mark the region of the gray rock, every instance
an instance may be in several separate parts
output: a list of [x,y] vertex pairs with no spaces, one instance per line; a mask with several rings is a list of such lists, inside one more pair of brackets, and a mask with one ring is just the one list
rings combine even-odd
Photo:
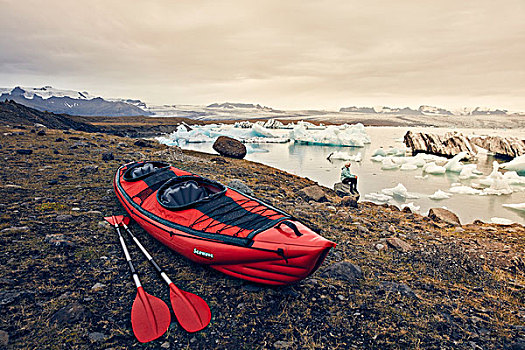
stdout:
[[45,136],[46,134],[45,130],[41,129],[43,130],[39,130],[36,134],[39,136]]
[[351,263],[347,261],[344,261],[335,263],[324,269],[321,275],[323,277],[332,278],[349,282],[350,283],[355,283],[359,280],[363,278],[363,274],[360,267]]
[[155,142],[153,141],[148,140],[144,139],[140,139],[135,142],[134,145],[138,147],[154,147]]
[[75,245],[74,243],[66,238],[64,234],[48,234],[47,236],[46,234],[44,241],[54,246],[61,247],[74,247]]
[[381,292],[399,293],[401,295],[412,298],[416,299],[420,299],[419,298],[415,292],[407,285],[403,283],[399,283],[390,281],[383,281],[378,288]]
[[241,180],[237,179],[233,179],[226,185],[231,188],[239,191],[248,195],[253,196],[253,190],[243,182]]
[[60,325],[69,324],[75,323],[90,318],[90,312],[77,302],[73,302],[57,311],[56,313],[52,315],[50,319],[50,323],[56,323]]
[[107,286],[99,282],[96,282],[98,283],[94,283],[96,284],[92,286],[91,290],[95,292],[99,291],[106,287]]
[[73,220],[73,216],[68,214],[62,214],[64,215],[59,215],[55,217],[55,220],[60,222],[64,222],[71,221]]
[[78,149],[80,147],[89,147],[89,144],[85,142],[80,141],[78,142],[77,142],[70,146],[70,149]]
[[93,333],[89,333],[89,338],[91,342],[100,342],[105,340],[109,337],[108,336],[102,333],[98,332],[91,332]]
[[325,193],[321,187],[316,185],[313,185],[299,190],[299,195],[306,199],[307,200],[313,200],[317,202],[327,202],[328,200]]
[[93,174],[98,172],[99,168],[98,166],[88,165],[90,166],[85,166],[79,169],[80,173],[89,174]]
[[0,330],[0,346],[3,347],[7,347],[7,346],[9,342],[9,335],[6,331]]
[[0,232],[6,232],[23,231],[28,231],[29,229],[29,227],[27,226],[22,226],[18,227],[10,227],[2,229]]
[[112,152],[106,152],[102,154],[102,159],[103,161],[107,161],[114,160],[114,156]]
[[411,245],[404,241],[400,239],[395,237],[391,237],[386,239],[387,244],[398,251],[403,252],[407,252],[413,249]]
[[223,156],[235,158],[239,159],[243,159],[247,152],[245,145],[239,141],[235,139],[225,136],[221,136],[213,143],[213,149],[221,155]]
[[459,219],[456,214],[446,209],[442,208],[431,208],[428,213],[428,217],[435,221],[440,222],[440,221],[455,226],[461,226],[460,220]]
[[167,341],[163,343],[159,346],[164,349],[169,349],[170,347],[170,342]]
[[275,349],[286,349],[290,348],[293,344],[293,343],[280,340],[278,341],[276,341],[273,345]]
[[0,291],[0,306],[8,305],[18,300],[23,297],[31,296],[35,293],[34,292],[25,290],[7,290],[3,291]]
[[343,197],[339,203],[340,207],[341,206],[356,208],[358,207],[358,201],[360,197],[360,196],[357,192],[357,194],[348,195]]

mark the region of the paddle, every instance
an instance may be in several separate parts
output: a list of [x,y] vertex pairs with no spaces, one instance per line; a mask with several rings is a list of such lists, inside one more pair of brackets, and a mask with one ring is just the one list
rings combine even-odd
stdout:
[[160,337],[166,332],[170,324],[171,318],[170,312],[168,306],[160,299],[149,294],[144,291],[137,273],[132,263],[127,247],[119,229],[116,216],[104,217],[108,222],[114,226],[118,234],[121,246],[124,252],[126,260],[128,264],[137,288],[137,294],[133,303],[131,314],[132,329],[138,341],[144,343],[151,341]]
[[181,326],[188,332],[196,332],[203,329],[210,323],[211,317],[211,312],[209,307],[205,301],[200,297],[192,293],[182,290],[175,286],[166,274],[153,259],[144,247],[128,228],[129,217],[117,216],[116,218],[124,227],[135,243],[161,276],[168,285],[170,289],[170,298],[172,307],[175,315]]

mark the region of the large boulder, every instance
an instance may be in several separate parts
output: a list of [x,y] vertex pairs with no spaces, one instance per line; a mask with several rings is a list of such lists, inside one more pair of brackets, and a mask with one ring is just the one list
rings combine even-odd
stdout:
[[245,145],[239,141],[229,137],[225,136],[221,136],[213,143],[213,149],[219,153],[220,155],[239,159],[243,159],[247,152]]
[[440,221],[455,226],[461,226],[461,224],[457,215],[450,211],[446,209],[442,208],[431,208],[428,213],[428,217],[435,221],[440,222]]
[[343,261],[341,262],[337,262],[329,266],[322,271],[320,275],[323,277],[332,278],[338,280],[346,281],[350,283],[355,283],[359,281],[357,280],[363,279],[363,275],[362,271],[360,267],[351,263],[347,261]]
[[316,185],[314,185],[304,188],[299,191],[299,195],[307,200],[312,200],[318,202],[327,202],[328,200],[325,193],[321,187]]
[[404,144],[411,149],[413,155],[420,153],[427,153],[450,158],[461,152],[467,152],[469,157],[476,154],[474,147],[470,143],[467,137],[461,134],[451,133],[447,133],[444,135],[440,135],[429,133],[413,133],[412,131],[408,131],[404,137]]

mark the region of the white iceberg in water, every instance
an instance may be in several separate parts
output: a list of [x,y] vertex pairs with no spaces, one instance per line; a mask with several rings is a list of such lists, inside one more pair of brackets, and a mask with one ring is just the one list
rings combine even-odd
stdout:
[[510,186],[511,180],[504,178],[503,174],[498,171],[499,167],[499,163],[495,160],[493,163],[493,169],[491,173],[486,177],[479,180],[479,184],[483,186],[488,186],[488,188],[485,188],[481,194],[484,195],[500,195],[511,194],[513,191]]
[[364,197],[365,199],[376,202],[385,203],[389,201],[393,197],[384,194],[373,192],[371,193],[365,194]]
[[525,201],[524,203],[506,204],[501,205],[506,208],[507,208],[519,211],[525,211]]
[[382,164],[381,169],[386,170],[391,170],[398,169],[399,167],[399,165],[394,163],[392,159],[393,158],[387,157],[382,160]]
[[502,225],[510,225],[514,223],[513,221],[505,218],[496,217],[492,217],[491,219],[491,223]]
[[502,169],[515,171],[520,175],[525,175],[525,155],[521,155],[521,156],[516,157],[512,160],[506,163],[501,164],[500,166]]
[[472,187],[459,184],[455,183],[457,184],[452,184],[452,186],[448,191],[448,192],[458,194],[478,195],[482,193],[482,191],[478,189],[472,188]]
[[412,202],[406,204],[402,204],[400,209],[402,210],[407,207],[414,213],[418,213],[421,207],[416,205]]
[[328,159],[337,159],[350,161],[361,162],[362,160],[362,155],[360,151],[357,155],[353,155],[341,151],[337,151],[332,153],[328,156]]
[[377,156],[381,156],[385,157],[387,155],[386,151],[382,148],[378,148],[380,149],[377,149],[373,152],[372,157]]
[[525,176],[519,176],[517,172],[513,171],[507,171],[507,172],[503,174],[503,179],[504,179],[511,185],[525,185]]
[[448,199],[452,196],[446,192],[445,192],[441,190],[438,190],[433,194],[428,197],[433,200],[439,200]]
[[477,165],[475,164],[467,164],[463,166],[459,175],[459,179],[464,180],[478,177],[483,174],[477,169]]
[[468,153],[466,152],[460,152],[446,163],[444,167],[445,167],[446,171],[460,173],[464,166],[461,162],[461,161],[464,157],[468,155]]
[[363,124],[350,125],[346,124],[337,126],[333,125],[327,127],[323,130],[308,130],[304,123],[299,122],[290,133],[289,137],[290,139],[300,143],[337,146],[343,146],[364,147],[364,145],[370,143],[370,139],[365,130]]
[[403,184],[399,183],[398,185],[392,188],[386,188],[382,190],[382,193],[389,196],[396,196],[401,197],[407,199],[416,199],[420,198],[418,196],[414,194],[409,192]]
[[430,162],[423,166],[423,171],[426,173],[437,175],[442,174],[444,174],[446,171],[445,167],[437,165],[435,162]]

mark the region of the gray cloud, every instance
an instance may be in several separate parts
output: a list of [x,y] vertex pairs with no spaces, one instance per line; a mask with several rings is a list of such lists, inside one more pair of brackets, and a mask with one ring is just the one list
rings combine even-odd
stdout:
[[40,1],[5,1],[0,1],[0,84],[4,86],[21,85],[48,85],[85,90],[106,96],[135,97],[157,103],[206,103],[229,100],[257,102],[284,108],[337,107],[355,104],[373,104],[416,105],[423,103],[454,105],[480,104],[525,110],[525,65],[522,60],[525,55],[525,4],[520,0],[461,2],[449,0],[437,1],[304,1],[150,1],[146,2],[112,1],[65,2],[56,0]]

